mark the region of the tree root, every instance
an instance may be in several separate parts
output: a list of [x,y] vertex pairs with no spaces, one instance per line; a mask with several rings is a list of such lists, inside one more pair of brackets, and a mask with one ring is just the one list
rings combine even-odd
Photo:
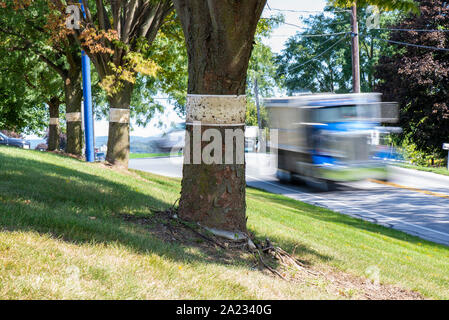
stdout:
[[169,217],[191,231],[196,235],[214,245],[222,249],[229,250],[237,250],[251,253],[254,257],[260,269],[266,269],[275,276],[289,282],[289,279],[272,267],[266,262],[266,258],[270,258],[274,260],[281,266],[285,268],[293,268],[310,274],[316,276],[320,274],[310,270],[304,264],[281,248],[273,245],[269,239],[265,239],[265,244],[258,243],[257,241],[251,239],[250,235],[239,232],[233,232],[204,227],[198,224],[193,226],[187,222],[179,218],[177,214],[176,202],[165,212]]

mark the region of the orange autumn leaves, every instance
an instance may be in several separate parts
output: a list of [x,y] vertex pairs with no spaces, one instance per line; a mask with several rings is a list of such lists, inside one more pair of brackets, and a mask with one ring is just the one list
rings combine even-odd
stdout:
[[8,5],[9,3],[15,9],[13,10],[18,10],[23,9],[27,7],[31,4],[33,0],[0,0],[0,8],[6,8]]
[[[140,48],[138,50],[130,49],[130,45],[120,41],[120,36],[117,30],[111,29],[104,30],[93,24],[85,21],[81,21],[81,30],[75,30],[68,28],[66,22],[70,15],[66,10],[68,2],[57,0],[0,0],[0,8],[5,8],[7,7],[16,11],[26,10],[33,6],[37,7],[44,5],[44,10],[40,9],[40,14],[45,15],[45,25],[43,28],[48,35],[47,41],[48,45],[59,50],[63,51],[67,48],[79,44],[90,55],[101,55],[110,56],[110,58],[105,58],[107,65],[102,76],[101,86],[106,91],[108,95],[113,95],[120,92],[125,82],[135,83],[138,74],[150,76],[155,76],[158,69],[157,64],[150,59],[148,59]],[[114,55],[118,49],[120,54],[117,58]],[[73,1],[69,3],[79,5],[78,1]]]

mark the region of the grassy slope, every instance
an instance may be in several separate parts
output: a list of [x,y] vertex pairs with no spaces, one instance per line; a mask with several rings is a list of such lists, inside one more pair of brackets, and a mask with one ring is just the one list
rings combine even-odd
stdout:
[[405,164],[404,164],[397,165],[400,167],[418,170],[421,171],[430,172],[443,175],[449,176],[449,170],[445,167],[440,167],[436,168],[432,167],[428,167],[413,165]]
[[[336,298],[326,290],[326,283],[309,284],[287,283],[250,269],[240,261],[230,264],[211,259],[196,248],[163,242],[150,236],[143,226],[127,223],[118,217],[119,213],[151,214],[150,208],[167,208],[178,198],[180,189],[179,180],[142,173],[120,173],[106,168],[99,164],[89,164],[51,154],[0,147],[0,225],[3,230],[0,234],[0,298],[135,298],[237,299]],[[268,237],[317,267],[334,267],[363,277],[368,267],[379,267],[381,281],[416,290],[432,298],[449,298],[449,248],[424,241],[406,234],[258,190],[248,189],[248,223],[251,230],[260,238]]]

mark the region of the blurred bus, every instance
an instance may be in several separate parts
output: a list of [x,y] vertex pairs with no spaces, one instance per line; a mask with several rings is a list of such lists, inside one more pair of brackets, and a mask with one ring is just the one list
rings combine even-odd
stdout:
[[303,180],[320,189],[328,190],[334,188],[336,182],[356,181],[368,178],[387,180],[387,163],[380,152],[384,152],[384,147],[380,143],[379,137],[389,132],[380,124],[396,122],[398,117],[397,105],[393,103],[381,103],[381,93],[365,93],[363,94],[312,94],[283,98],[269,98],[264,100],[264,104],[268,111],[269,116],[270,128],[278,130],[278,140],[277,147],[273,146],[278,157],[277,177],[284,182],[288,182],[295,178]]

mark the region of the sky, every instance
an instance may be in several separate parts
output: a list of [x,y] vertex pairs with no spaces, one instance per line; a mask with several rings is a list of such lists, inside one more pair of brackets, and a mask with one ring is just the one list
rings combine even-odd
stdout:
[[[274,9],[284,10],[323,11],[326,4],[326,0],[268,0],[268,5],[264,8],[263,17],[268,17],[274,13],[280,12]],[[158,126],[158,123],[161,121],[169,125],[170,123],[184,121],[176,113],[170,105],[165,101],[166,108],[164,113],[155,115],[150,124],[145,127],[138,127],[135,123],[131,123],[131,136],[137,136],[146,137],[159,135],[163,133],[165,129]],[[275,29],[272,35],[269,39],[264,39],[265,43],[271,47],[273,52],[278,53],[283,49],[284,43],[288,38],[296,33],[300,28],[284,24]],[[300,24],[299,16],[307,16],[312,13],[300,12],[280,11],[284,14],[286,23],[296,24]],[[100,121],[95,121],[95,136],[108,136],[108,121],[105,119]]]
[[[301,12],[278,11],[274,9],[285,10],[317,11],[323,11],[327,1],[323,0],[268,0],[268,5],[264,8],[263,17],[268,17],[274,13],[281,12],[285,18],[285,23],[300,25],[299,17],[306,17],[314,13]],[[284,46],[285,41],[291,36],[302,29],[297,27],[288,25],[282,25],[274,30],[270,39],[265,39],[265,44],[269,45],[274,53],[280,53]]]

